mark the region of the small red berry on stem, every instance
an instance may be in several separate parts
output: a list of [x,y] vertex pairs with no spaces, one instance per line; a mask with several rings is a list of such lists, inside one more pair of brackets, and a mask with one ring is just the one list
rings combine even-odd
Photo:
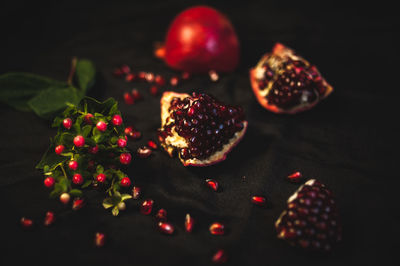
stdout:
[[129,187],[131,185],[131,181],[129,177],[125,177],[123,178],[122,178],[120,182],[121,186],[125,187]]
[[124,139],[120,138],[119,140],[118,138],[117,145],[122,148],[126,146],[127,144],[127,143],[126,139]]
[[112,122],[114,126],[118,126],[122,125],[123,121],[121,116],[119,115],[114,115],[112,119]]
[[134,99],[130,93],[126,92],[125,94],[124,92],[124,96],[123,94],[125,104],[130,105],[134,104]]
[[60,196],[60,200],[64,205],[65,203],[65,205],[69,203],[70,199],[70,195],[67,193],[62,193]]
[[100,131],[103,132],[107,130],[107,125],[104,121],[100,121],[96,124],[96,128]]
[[77,173],[73,175],[72,182],[75,184],[79,185],[83,183],[83,178],[81,174]]
[[120,160],[121,164],[128,165],[131,161],[132,157],[130,153],[122,153],[120,156]]
[[53,186],[55,183],[55,179],[52,177],[47,177],[46,179],[45,177],[44,184],[45,186],[49,188]]
[[33,220],[31,219],[27,219],[29,218],[22,217],[20,221],[21,225],[24,229],[28,229],[32,228],[33,224]]
[[140,207],[140,212],[145,215],[149,215],[152,211],[153,205],[154,205],[154,201],[151,199],[147,199],[146,201],[145,199]]
[[70,118],[66,118],[63,120],[63,124],[64,128],[65,128],[69,130],[72,126],[72,119]]
[[44,223],[45,226],[49,226],[53,224],[55,220],[55,216],[53,212],[49,211],[45,214]]
[[86,124],[91,125],[92,123],[92,119],[94,118],[93,114],[89,113],[88,113],[84,116],[84,120]]
[[96,154],[99,150],[99,148],[97,144],[95,144],[97,145],[89,148],[89,153],[94,154]]
[[78,147],[83,147],[85,143],[85,140],[83,136],[79,135],[75,137],[73,141],[75,146]]
[[98,233],[95,233],[95,238],[94,242],[96,247],[103,247],[105,243],[105,234],[100,232],[96,232]]
[[64,145],[59,145],[55,147],[55,153],[59,155],[64,151],[65,147]]
[[101,173],[97,175],[96,180],[100,183],[101,183],[105,182],[106,178],[106,175],[103,173]]
[[77,170],[78,166],[78,162],[73,160],[72,160],[70,161],[69,161],[68,165],[70,169],[74,171]]

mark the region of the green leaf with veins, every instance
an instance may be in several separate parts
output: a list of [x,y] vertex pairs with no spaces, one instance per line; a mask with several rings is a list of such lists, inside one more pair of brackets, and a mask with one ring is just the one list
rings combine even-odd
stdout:
[[94,64],[89,60],[85,59],[81,59],[77,61],[76,68],[75,76],[79,87],[83,92],[85,92],[91,87],[94,85],[96,70]]

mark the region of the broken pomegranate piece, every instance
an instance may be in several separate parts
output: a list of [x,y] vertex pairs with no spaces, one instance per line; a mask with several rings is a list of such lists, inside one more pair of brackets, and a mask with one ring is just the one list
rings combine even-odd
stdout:
[[251,69],[250,74],[250,79],[253,90],[260,104],[268,110],[277,113],[283,113],[292,114],[310,109],[314,106],[321,100],[327,97],[333,90],[333,89],[324,79],[316,67],[295,53],[292,49],[288,48],[278,42],[271,52],[264,55],[255,68]]
[[169,91],[164,93],[161,102],[161,127],[159,130],[159,140],[164,149],[172,156],[176,151],[182,163],[186,166],[206,166],[214,164],[224,160],[233,147],[238,144],[244,135],[247,127],[247,122],[244,118],[243,108],[226,105],[207,94],[194,93],[191,95],[182,93],[177,93]]

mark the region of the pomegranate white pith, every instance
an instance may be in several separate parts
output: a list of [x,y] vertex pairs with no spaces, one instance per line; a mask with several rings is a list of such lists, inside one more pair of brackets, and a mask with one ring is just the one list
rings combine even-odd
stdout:
[[[235,133],[231,139],[227,143],[223,145],[221,150],[215,152],[205,159],[192,158],[188,159],[184,159],[179,156],[182,163],[186,166],[206,166],[211,165],[217,163],[226,159],[226,155],[230,152],[232,148],[238,144],[244,135],[246,131],[248,125],[247,121],[243,121],[243,129]],[[170,111],[169,110],[172,99],[176,97],[176,98],[183,99],[191,95],[184,93],[179,93],[168,91],[163,94],[161,101],[161,125],[162,129],[166,124],[168,119],[168,124],[174,121],[170,115]],[[173,136],[167,136],[163,142],[161,143],[165,150],[172,156],[174,152],[177,148],[185,148],[189,147],[188,141],[182,137],[175,131],[175,127],[172,127],[171,132]]]

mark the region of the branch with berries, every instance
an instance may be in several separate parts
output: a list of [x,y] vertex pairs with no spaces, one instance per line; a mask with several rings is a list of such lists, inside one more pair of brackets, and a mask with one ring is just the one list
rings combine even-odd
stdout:
[[69,105],[62,115],[54,119],[52,126],[58,128],[57,134],[51,141],[50,147],[44,155],[36,168],[41,169],[45,175],[44,186],[51,188],[50,197],[55,198],[59,197],[61,202],[68,204],[70,198],[74,196],[73,209],[79,209],[84,204],[83,197],[84,191],[90,188],[101,188],[106,194],[103,204],[104,208],[111,209],[114,216],[118,215],[120,210],[124,210],[126,206],[124,201],[133,197],[121,191],[131,186],[131,179],[121,170],[131,162],[132,157],[127,148],[127,138],[125,134],[125,127],[116,101],[111,98],[102,103],[86,96],[78,105]]

